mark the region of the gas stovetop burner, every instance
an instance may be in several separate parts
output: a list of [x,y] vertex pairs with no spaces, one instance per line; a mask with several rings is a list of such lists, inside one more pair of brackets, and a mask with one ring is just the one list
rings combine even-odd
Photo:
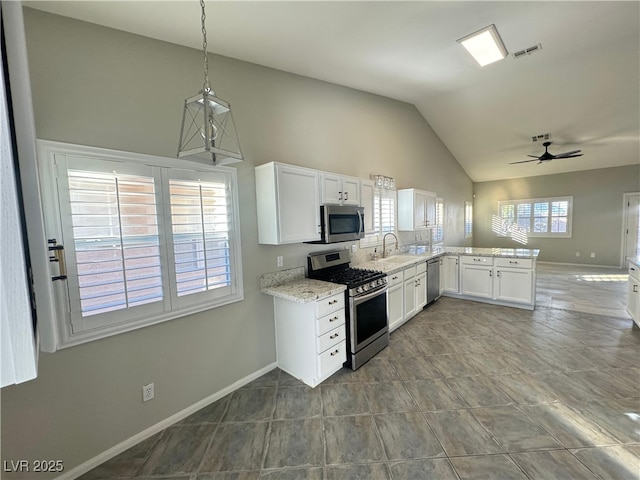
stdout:
[[308,266],[308,273],[309,277],[329,282],[342,284],[346,285],[351,296],[364,294],[373,290],[379,289],[387,285],[386,274],[376,271],[364,269],[353,268],[349,266],[350,257],[349,252],[345,250],[313,255],[309,255]]

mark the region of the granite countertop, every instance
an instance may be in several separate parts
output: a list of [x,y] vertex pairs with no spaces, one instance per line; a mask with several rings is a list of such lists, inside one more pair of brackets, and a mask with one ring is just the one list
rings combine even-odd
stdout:
[[292,301],[299,303],[307,303],[316,301],[344,291],[346,290],[346,286],[304,277],[304,267],[300,267],[266,274],[260,277],[261,291],[266,294]]
[[634,256],[626,257],[626,260],[630,263],[634,264],[636,267],[640,268],[640,255],[636,255],[638,256]]
[[414,249],[410,247],[407,252],[400,252],[390,257],[404,257],[407,261],[385,262],[384,258],[374,261],[369,261],[356,264],[352,267],[374,270],[389,274],[394,273],[412,265],[448,254],[475,256],[484,256],[510,258],[536,258],[539,254],[539,249],[520,249],[498,248],[462,247],[435,247],[431,249],[420,247]]

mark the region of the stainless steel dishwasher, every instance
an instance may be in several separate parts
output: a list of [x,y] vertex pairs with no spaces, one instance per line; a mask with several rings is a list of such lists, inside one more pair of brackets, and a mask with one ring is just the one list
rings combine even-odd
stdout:
[[428,261],[427,264],[427,305],[431,304],[440,297],[440,289],[439,284],[440,278],[439,274],[440,258],[436,258]]

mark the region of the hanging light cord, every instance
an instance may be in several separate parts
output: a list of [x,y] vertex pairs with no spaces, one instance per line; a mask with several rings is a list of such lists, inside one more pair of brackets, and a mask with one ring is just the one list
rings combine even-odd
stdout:
[[201,26],[203,38],[203,46],[204,68],[204,82],[203,89],[206,91],[211,91],[210,83],[208,76],[208,66],[207,43],[207,34],[205,24],[206,17],[205,8],[205,4],[204,0],[200,0],[200,4],[202,12],[201,19]]

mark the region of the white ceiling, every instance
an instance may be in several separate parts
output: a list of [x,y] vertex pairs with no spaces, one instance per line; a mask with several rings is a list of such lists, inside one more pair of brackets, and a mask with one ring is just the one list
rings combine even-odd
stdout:
[[[211,52],[371,92],[414,104],[475,182],[556,173],[640,163],[640,2],[554,2],[500,2],[355,1],[296,2],[288,1],[207,1],[207,35]],[[175,1],[118,1],[24,2],[27,6],[191,47],[201,48],[200,7],[196,0]],[[480,68],[455,40],[494,23],[510,53],[541,43],[542,51],[517,59],[511,55],[502,61]],[[543,154],[543,146],[532,142],[531,135],[552,133],[552,154],[581,148],[585,156],[548,162],[512,165],[508,162],[527,159],[526,154]]]

